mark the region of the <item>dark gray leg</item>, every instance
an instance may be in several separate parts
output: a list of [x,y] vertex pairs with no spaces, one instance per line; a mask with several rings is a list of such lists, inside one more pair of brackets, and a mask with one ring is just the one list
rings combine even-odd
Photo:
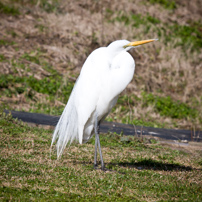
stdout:
[[[96,170],[97,166],[97,137],[95,134],[95,148],[94,161],[94,167]],[[96,130],[95,128],[95,132],[96,134]]]
[[100,142],[99,137],[99,131],[100,121],[99,124],[96,117],[95,126],[95,150],[94,163],[94,167],[98,166],[97,165],[97,147],[98,145],[100,155],[101,165],[101,169],[103,170],[105,169],[104,164],[103,158],[102,155]]

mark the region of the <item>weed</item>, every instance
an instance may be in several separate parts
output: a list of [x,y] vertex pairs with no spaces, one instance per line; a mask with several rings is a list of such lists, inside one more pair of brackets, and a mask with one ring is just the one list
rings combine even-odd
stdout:
[[11,5],[6,5],[1,2],[0,3],[0,12],[8,15],[12,15],[15,16],[20,14],[19,10],[17,9],[19,8],[16,8],[10,4]]
[[5,56],[2,54],[0,54],[0,61],[2,61],[6,60]]
[[22,5],[36,5],[43,9],[44,10],[49,13],[57,11],[59,7],[59,0],[49,0],[51,1],[42,0],[39,2],[36,0],[32,0],[28,1],[24,0],[10,0],[16,3],[18,3]]
[[163,116],[167,116],[173,118],[177,118],[179,119],[191,117],[189,118],[196,118],[198,115],[197,110],[190,107],[184,103],[177,101],[173,101],[170,96],[166,97],[163,97],[155,96],[152,94],[151,93],[147,94],[143,93],[143,107],[147,106],[152,104],[157,111],[158,112]]
[[[176,24],[172,26],[170,26],[170,30],[172,31],[172,35],[180,38],[181,40],[175,45],[182,45],[180,46],[187,45],[184,47],[189,48],[191,46],[192,49],[197,49],[202,48],[202,33],[199,28],[199,26],[197,27],[193,26],[189,26],[185,25],[184,26],[180,26]],[[171,39],[170,38],[167,34],[167,39]]]
[[38,28],[40,32],[42,32],[46,29],[48,28],[44,26],[45,25],[39,24],[34,27]]
[[[54,96],[58,93],[62,100],[68,100],[68,98],[70,94],[73,87],[73,85],[68,80],[66,84],[62,86],[62,83],[61,78],[59,75],[55,76],[50,76],[50,77],[39,80],[33,77],[34,76],[25,77],[21,77],[10,75],[0,75],[0,88],[4,88],[8,89],[10,85],[11,86],[16,86],[14,85],[18,83],[18,84],[22,83],[23,85],[23,87],[14,87],[16,90],[16,92],[24,92],[28,87],[35,91],[40,93],[45,94],[52,96]],[[59,90],[60,86],[62,88]]]
[[159,24],[161,21],[158,19],[149,15],[147,15],[146,18],[150,23],[155,24]]
[[131,119],[133,120],[129,121],[129,124],[144,126],[148,127],[161,128],[166,128],[166,123],[162,123],[155,120],[147,121],[146,122],[145,118],[138,118],[140,119],[134,118],[136,119]]
[[[41,1],[40,2],[40,7],[43,8],[47,13],[48,11],[48,13],[57,11],[59,7],[59,1],[57,0],[45,1],[47,0],[43,0]],[[37,2],[38,1],[32,0],[35,5]]]
[[32,109],[31,107],[30,112],[38,113],[42,113],[54,115],[61,115],[64,109],[64,106],[56,106],[52,107],[50,102],[44,103],[36,102],[38,103],[36,103],[33,105],[31,105]]
[[177,8],[176,2],[173,0],[149,0],[150,3],[155,4],[159,4],[165,8],[166,9],[171,9],[172,10]]
[[138,27],[143,24],[145,23],[145,19],[139,14],[131,14],[131,16],[127,16],[127,15],[122,14],[120,15],[114,19],[115,21],[124,22],[125,26],[126,25],[132,24],[132,26],[137,27]]
[[7,31],[8,35],[9,34],[14,38],[18,36],[16,32],[12,30],[13,31]]
[[0,46],[4,46],[13,45],[16,43],[12,41],[13,42],[9,41],[6,40],[2,39],[1,39],[0,42]]
[[38,52],[36,56],[31,52],[32,53],[26,53],[21,56],[21,58],[25,59],[31,62],[38,64],[40,64],[40,59],[39,58],[40,52]]

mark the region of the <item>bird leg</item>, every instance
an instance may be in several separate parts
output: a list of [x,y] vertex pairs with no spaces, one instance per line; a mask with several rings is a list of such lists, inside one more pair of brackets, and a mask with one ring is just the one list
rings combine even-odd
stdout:
[[95,148],[94,161],[94,169],[98,168],[97,167],[97,141],[96,128],[95,130]]
[[97,166],[97,145],[99,150],[100,155],[101,165],[101,169],[104,170],[105,166],[104,168],[104,163],[102,155],[100,141],[99,137],[99,133],[100,121],[98,124],[97,118],[96,116],[95,125],[95,149],[94,164],[94,168],[98,167]]

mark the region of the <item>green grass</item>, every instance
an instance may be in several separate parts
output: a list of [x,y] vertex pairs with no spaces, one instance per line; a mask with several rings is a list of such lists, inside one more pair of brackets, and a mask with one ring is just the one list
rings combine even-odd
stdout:
[[[200,107],[200,103],[196,102],[191,106],[185,103],[173,99],[169,96],[163,97],[165,96],[159,96],[149,93],[143,91],[140,98],[134,95],[121,95],[118,100],[116,106],[112,110],[110,114],[106,119],[107,121],[111,121],[115,122],[120,119],[122,123],[129,124],[140,125],[148,127],[169,128],[168,124],[166,122],[162,122],[157,119],[150,117],[150,112],[143,116],[138,118],[133,115],[134,111],[133,112],[134,107],[143,110],[149,107],[153,108],[153,111],[158,114],[162,117],[166,118],[167,116],[173,120],[174,127],[176,127],[175,121],[184,120],[192,120],[194,123],[198,118],[202,124],[202,118],[200,112],[196,109]],[[118,108],[118,113],[117,111]]]
[[200,24],[195,26],[189,25],[180,25],[182,26],[175,24],[171,26],[168,26],[168,27],[172,33],[169,37],[169,34],[166,35],[166,39],[170,40],[170,41],[174,38],[172,37],[176,37],[180,38],[180,40],[176,45],[176,46],[181,45],[179,46],[183,46],[188,49],[191,46],[192,49],[197,49],[202,48],[202,35],[201,28],[202,24],[198,23]]
[[[49,1],[43,0],[40,2],[40,7],[44,9],[45,11],[49,13],[58,11],[59,9],[59,0],[53,0]],[[38,2],[34,0],[32,1],[36,3],[35,4]]]
[[61,160],[56,161],[54,152],[51,157],[49,151],[52,131],[36,128],[32,128],[16,120],[11,117],[1,113],[0,120],[1,139],[0,144],[1,151],[0,160],[1,183],[0,192],[1,200],[6,201],[11,199],[21,201],[31,200],[34,201],[96,201],[163,201],[181,201],[185,200],[190,201],[202,201],[202,188],[201,183],[202,177],[201,168],[201,161],[200,150],[192,154],[161,146],[157,143],[148,145],[147,141],[138,139],[133,137],[127,137],[116,134],[101,134],[101,143],[106,166],[110,170],[105,172],[93,169],[94,138],[87,144],[81,145],[73,144],[70,148],[66,150]]
[[195,118],[198,116],[198,112],[196,109],[192,108],[186,104],[179,101],[176,101],[172,100],[170,96],[166,97],[164,97],[154,96],[154,95],[150,93],[148,94],[144,93],[142,94],[143,98],[143,103],[142,107],[146,107],[149,105],[154,105],[155,110],[162,116],[180,119],[185,118]]
[[[60,4],[59,5],[59,0],[52,0],[48,1],[44,0],[41,0],[39,4],[40,7],[44,10],[49,13],[58,11]],[[32,0],[29,2],[33,5],[34,5],[38,4],[38,1],[36,0]],[[24,2],[24,0],[19,0],[22,2]]]
[[[51,114],[61,114],[62,110],[63,110],[64,106],[60,107],[55,107],[54,110],[50,104],[50,102],[55,102],[55,98],[57,95],[58,100],[65,103],[68,99],[73,88],[74,85],[75,84],[67,80],[64,84],[62,77],[58,74],[54,75],[52,75],[48,77],[46,77],[40,80],[37,79],[32,76],[27,76],[29,77],[23,76],[24,77],[9,75],[0,75],[0,87],[1,91],[0,95],[9,97],[13,97],[11,96],[25,93],[24,94],[27,99],[30,100],[36,101],[36,105],[35,103],[36,109],[30,111],[34,112],[39,112]],[[37,102],[37,100],[36,93],[40,93],[46,95],[47,95],[47,99],[48,103],[43,103]]]
[[147,15],[143,17],[142,15],[138,14],[131,14],[130,16],[123,14],[120,15],[114,19],[113,18],[112,22],[117,21],[126,23],[124,24],[127,25],[131,25],[135,27],[140,28],[138,27],[147,23],[158,24],[160,23],[160,20],[156,18],[149,15]]
[[[149,15],[148,14],[144,16],[139,14],[136,14],[119,12],[117,17],[116,17],[109,22],[119,21],[117,22],[122,22],[126,25],[128,26],[132,26],[136,28],[143,27],[143,31],[145,35],[152,31],[153,32],[158,33],[158,37],[160,38],[164,37],[164,43],[167,44],[168,42],[175,41],[176,38],[179,41],[175,42],[175,46],[179,46],[183,47],[183,48],[186,53],[186,49],[192,49],[192,51],[198,50],[196,51],[199,51],[202,47],[202,37],[201,26],[202,26],[201,22],[191,22],[187,25],[180,25],[176,23],[168,23],[170,24],[163,23],[157,18],[153,17]],[[138,37],[137,34],[133,37]],[[109,13],[108,9],[107,12]]]
[[152,4],[158,4],[162,6],[166,9],[172,10],[177,8],[177,5],[175,1],[173,0],[147,0]]
[[16,84],[22,84],[22,87],[15,87],[15,89],[13,92],[10,88],[10,92],[12,96],[12,93],[16,93],[20,94],[26,91],[27,88],[29,87],[35,91],[41,93],[51,95],[55,95],[56,92],[60,85],[60,84],[57,80],[57,78],[46,78],[39,80],[38,80],[32,76],[26,77],[21,77],[10,75],[1,75],[0,78],[0,88],[5,88],[9,90],[9,86],[13,86]]
[[[17,16],[21,14],[20,9],[20,7],[29,7],[29,9],[34,6],[36,6],[42,9],[48,13],[56,12],[60,11],[60,7],[59,0],[51,0],[47,1],[45,0],[41,0],[40,2],[37,0],[29,0],[31,1],[23,0],[10,0],[6,2],[3,2],[5,3],[0,2],[0,13],[2,13],[8,15]],[[41,27],[40,28],[41,30]]]
[[1,62],[6,60],[5,56],[2,54],[0,54],[0,60]]
[[34,104],[31,104],[31,110],[30,108],[29,112],[38,113],[46,114],[55,115],[61,115],[64,109],[64,106],[58,106],[52,107],[52,106],[49,100],[48,99],[46,103],[42,102],[38,102]]
[[28,1],[24,0],[10,0],[13,4],[13,2],[21,5],[28,6],[26,5],[36,6],[36,5],[43,9],[44,10],[49,13],[57,11],[59,8],[59,0],[53,0],[45,1],[47,0],[42,0],[39,2],[36,0],[32,0]]
[[[46,59],[42,55],[44,54],[39,50],[31,51],[23,54],[17,59],[12,59],[10,63],[12,68],[13,74],[0,74],[0,96],[4,96],[12,98],[13,96],[22,95],[25,97],[27,102],[32,102],[32,108],[30,108],[30,112],[36,112],[52,114],[56,115],[61,114],[62,110],[63,110],[64,106],[56,106],[53,108],[52,106],[55,102],[56,98],[59,102],[66,103],[68,99],[75,83],[67,79],[63,78],[63,76],[50,65]],[[33,69],[33,65],[36,65],[40,67],[43,74],[37,78],[34,75]],[[45,96],[43,102],[37,98],[38,93]],[[2,61],[6,59],[4,55],[0,55],[0,58]],[[22,72],[20,71],[23,70],[23,75],[19,76],[18,72]],[[33,75],[30,75],[31,71]],[[28,77],[27,73],[29,73]]]
[[16,43],[12,41],[3,40],[5,39],[0,39],[0,46],[4,46],[13,45]]
[[0,13],[4,13],[4,14],[16,16],[20,14],[19,9],[10,4],[10,5],[2,3],[1,1],[0,4]]

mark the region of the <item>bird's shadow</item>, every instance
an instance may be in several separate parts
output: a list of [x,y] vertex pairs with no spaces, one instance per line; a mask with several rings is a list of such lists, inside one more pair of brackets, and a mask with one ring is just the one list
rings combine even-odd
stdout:
[[[105,164],[106,170],[111,171],[115,171],[117,167],[128,168],[133,168],[139,170],[148,170],[165,171],[187,171],[198,170],[202,170],[202,169],[200,169],[192,168],[191,166],[187,166],[181,165],[177,163],[167,163],[151,159],[144,159],[139,161],[129,162],[125,161],[116,163],[107,163]],[[92,162],[87,162],[83,161],[78,162],[78,161],[74,163],[78,164],[76,163],[82,164],[87,166],[92,165]],[[99,171],[100,163],[100,162],[98,162],[98,169]]]
[[134,168],[140,170],[153,170],[170,171],[187,171],[196,170],[196,169],[189,166],[179,165],[181,164],[175,163],[169,163],[161,162],[156,160],[150,159],[145,159],[135,162],[127,162],[109,163],[108,162],[107,167],[112,168],[115,166],[117,166],[127,168]]

